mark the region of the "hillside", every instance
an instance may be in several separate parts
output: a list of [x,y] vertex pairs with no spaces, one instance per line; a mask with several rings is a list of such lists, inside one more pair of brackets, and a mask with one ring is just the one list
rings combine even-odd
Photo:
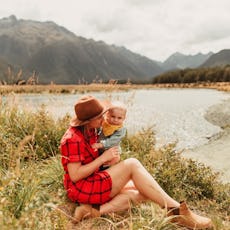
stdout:
[[[28,75],[35,72],[39,80],[39,83],[49,83],[52,81],[61,84],[67,84],[91,82],[96,79],[106,81],[110,79],[114,79],[126,81],[129,79],[133,81],[146,81],[157,75],[163,71],[161,67],[154,61],[128,50],[123,47],[119,47],[112,45],[108,45],[101,41],[96,41],[77,36],[65,28],[58,25],[53,22],[39,22],[35,21],[18,19],[13,15],[8,18],[4,18],[0,20],[0,57],[5,62],[13,65],[20,66],[23,70],[24,75]],[[4,78],[1,73],[0,78]]]
[[173,54],[168,58],[167,57],[166,61],[162,63],[162,68],[164,68],[164,70],[182,69],[189,68],[196,68],[205,62],[205,61],[214,53],[210,52],[206,54],[198,53],[195,55],[185,55],[181,53],[177,52]]
[[210,67],[221,66],[230,65],[230,49],[225,49],[218,52],[219,53],[214,54],[208,59],[207,60],[207,61],[202,64],[201,67]]

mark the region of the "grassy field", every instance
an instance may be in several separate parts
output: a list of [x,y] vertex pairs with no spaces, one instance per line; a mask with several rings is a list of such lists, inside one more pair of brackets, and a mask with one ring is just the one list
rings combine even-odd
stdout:
[[108,91],[138,89],[146,89],[169,88],[208,88],[220,90],[225,91],[230,91],[230,82],[220,82],[216,83],[201,83],[179,84],[148,84],[144,85],[126,84],[99,84],[77,85],[54,85],[56,84],[48,85],[0,85],[0,94],[3,95],[8,94],[13,92],[16,93],[83,93],[91,91]]
[[[136,206],[131,205],[131,209],[125,212],[108,215],[95,219],[85,220],[75,226],[70,228],[69,219],[57,207],[68,202],[62,183],[63,171],[60,160],[59,147],[60,140],[68,125],[70,117],[66,116],[56,121],[42,108],[36,113],[20,110],[16,106],[10,107],[6,104],[0,103],[0,208],[0,229],[7,230],[12,229],[94,229],[109,229],[113,230],[120,229],[147,229],[164,230],[183,229],[171,224],[169,218],[165,218],[167,212],[161,209],[153,203],[147,203]],[[123,158],[132,157],[138,158],[166,191],[177,200],[186,200],[190,206],[197,212],[211,217],[217,230],[230,230],[230,196],[230,184],[221,183],[219,176],[208,167],[198,162],[188,159],[184,159],[181,154],[174,151],[173,145],[167,146],[157,151],[154,149],[155,141],[154,133],[150,130],[144,130],[134,136],[128,136],[123,142]]]

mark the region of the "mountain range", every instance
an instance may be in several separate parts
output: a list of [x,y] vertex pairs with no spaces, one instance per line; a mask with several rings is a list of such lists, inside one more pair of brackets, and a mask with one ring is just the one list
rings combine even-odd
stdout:
[[198,67],[207,60],[213,55],[213,52],[210,52],[206,54],[199,53],[195,55],[185,55],[181,53],[177,52],[173,54],[164,62],[163,61],[163,65],[162,65],[165,70],[178,69],[192,68],[196,68]]
[[139,54],[133,52],[123,47],[119,47],[115,45],[109,45],[102,41],[96,41],[92,39],[87,39],[76,35],[67,29],[50,21],[45,22],[41,22],[29,20],[18,19],[13,15],[9,17],[0,19],[0,81],[5,79],[8,65],[15,71],[22,69],[22,75],[27,76],[35,74],[39,80],[39,84],[53,82],[59,84],[67,84],[90,83],[94,81],[108,81],[112,79],[125,82],[129,80],[133,82],[147,82],[152,80],[152,78],[166,71],[181,68],[195,68],[201,66],[212,66],[214,64],[230,64],[230,51],[226,50],[220,55],[209,52],[208,54],[186,55],[179,53],[172,54],[165,62],[156,61]]

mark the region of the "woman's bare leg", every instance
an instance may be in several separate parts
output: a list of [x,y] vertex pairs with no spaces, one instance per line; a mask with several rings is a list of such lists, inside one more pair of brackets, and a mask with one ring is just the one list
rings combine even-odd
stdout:
[[121,211],[126,210],[131,208],[131,202],[135,204],[143,202],[147,200],[148,199],[141,194],[139,192],[135,187],[132,181],[129,182],[131,183],[127,183],[122,191],[117,195],[110,201],[100,206],[100,212],[101,214],[105,214],[113,212]]
[[111,177],[113,182],[111,194],[111,197],[115,197],[124,187],[128,181],[132,180],[135,186],[139,192],[144,197],[158,204],[162,207],[178,207],[181,205],[177,201],[172,198],[166,193],[149,173],[137,159],[133,158],[129,158],[111,167],[107,170]]

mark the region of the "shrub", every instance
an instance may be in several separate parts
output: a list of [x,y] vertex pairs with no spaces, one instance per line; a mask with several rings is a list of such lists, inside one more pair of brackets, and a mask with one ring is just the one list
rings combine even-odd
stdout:
[[67,115],[63,118],[56,121],[47,113],[44,106],[40,108],[37,112],[30,112],[20,109],[16,106],[11,108],[6,105],[1,105],[0,120],[1,124],[0,129],[0,167],[6,169],[9,167],[15,167],[16,164],[15,160],[19,159],[20,161],[32,159],[44,159],[48,157],[56,155],[59,151],[59,146],[61,137],[65,131],[68,126],[69,119],[69,115]]

